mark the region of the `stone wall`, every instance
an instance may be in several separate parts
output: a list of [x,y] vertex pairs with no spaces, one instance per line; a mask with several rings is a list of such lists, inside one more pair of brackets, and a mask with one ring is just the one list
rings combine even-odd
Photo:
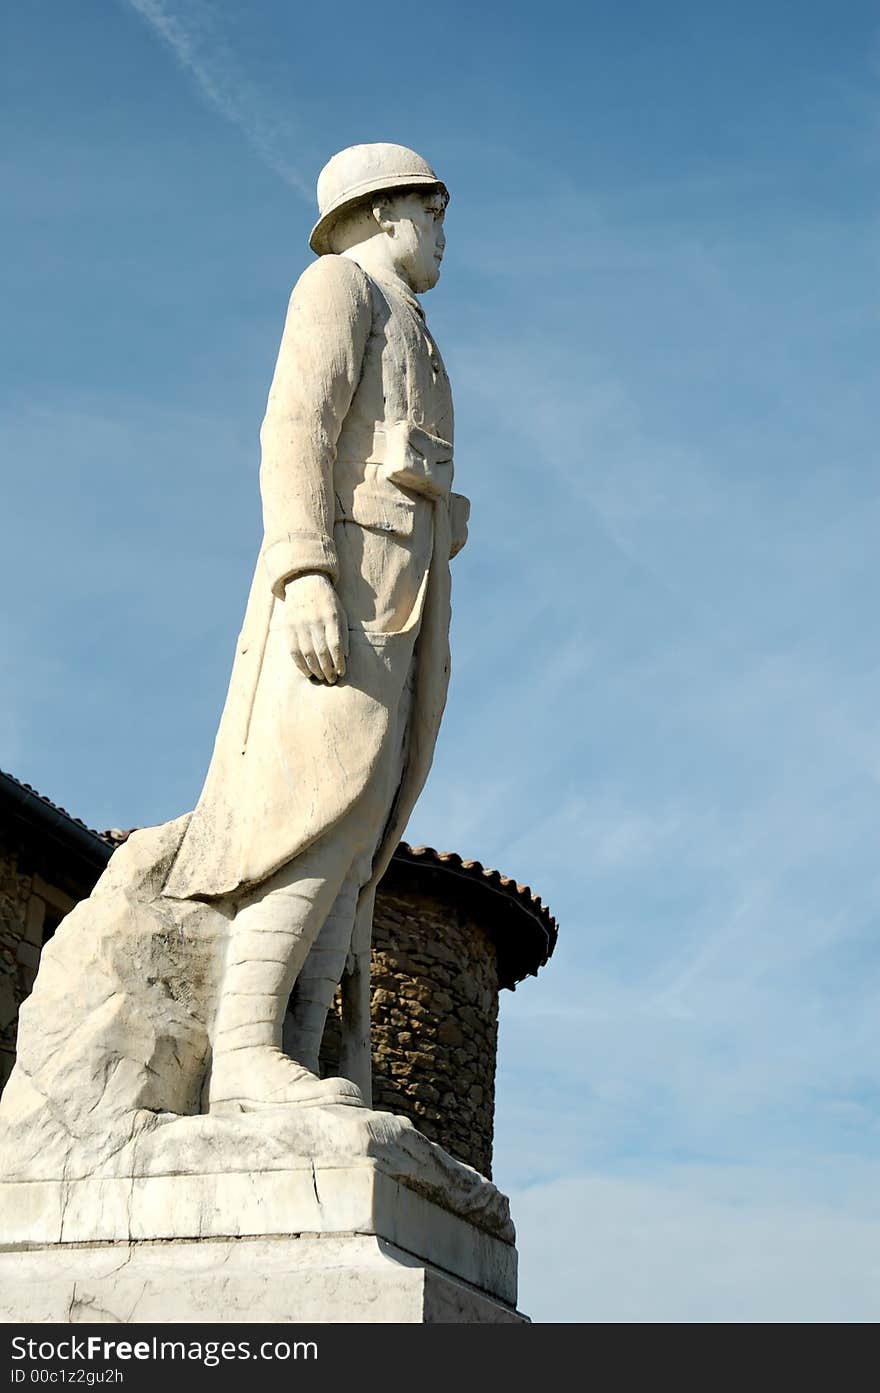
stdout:
[[29,838],[11,829],[4,829],[0,846],[0,1089],[5,1084],[14,1063],[19,1005],[30,992],[36,975],[42,945],[60,920],[82,896],[91,892],[91,879],[71,872],[53,852],[51,845],[33,844]]
[[[379,889],[375,908],[371,978],[371,1006],[373,1049],[373,1106],[405,1115],[429,1138],[491,1178],[499,987],[496,949],[486,926],[469,907],[456,904],[455,886],[423,869],[392,867]],[[329,1018],[322,1051],[322,1072],[335,1074],[339,1059],[338,996],[336,1010]]]
[[24,942],[31,877],[20,869],[17,854],[11,846],[0,849],[0,1087],[9,1076],[14,1058],[18,1008],[30,987],[19,963],[19,953]]

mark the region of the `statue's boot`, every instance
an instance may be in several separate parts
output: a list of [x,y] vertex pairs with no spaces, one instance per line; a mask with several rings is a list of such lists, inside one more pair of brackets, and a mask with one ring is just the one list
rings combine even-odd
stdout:
[[359,887],[358,879],[351,877],[343,885],[295,982],[288,1013],[284,1021],[283,1040],[285,1052],[317,1075],[319,1071],[319,1059],[328,1011],[343,973],[351,944]]
[[357,1086],[343,1078],[320,1079],[316,1073],[287,1056],[281,1049],[282,1024],[291,988],[305,960],[326,909],[327,882],[300,879],[292,884],[280,884],[240,910],[231,925],[223,979],[212,1034],[212,1061],[208,1100],[210,1112],[247,1111],[296,1104],[310,1105],[340,1103],[363,1105],[363,1098]]

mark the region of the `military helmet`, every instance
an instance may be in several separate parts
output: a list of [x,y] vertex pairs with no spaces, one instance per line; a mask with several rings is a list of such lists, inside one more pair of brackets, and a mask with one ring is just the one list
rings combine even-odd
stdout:
[[330,253],[329,234],[341,215],[371,194],[405,188],[432,188],[440,191],[448,198],[446,187],[424,159],[406,147],[385,143],[373,143],[349,147],[334,155],[322,169],[317,182],[318,219],[309,238],[309,245],[319,255]]

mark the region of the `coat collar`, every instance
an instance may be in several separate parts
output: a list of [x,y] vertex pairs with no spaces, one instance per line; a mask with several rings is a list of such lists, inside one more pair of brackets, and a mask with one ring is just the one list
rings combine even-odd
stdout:
[[403,300],[408,306],[421,320],[425,319],[424,311],[418,299],[407,283],[394,272],[384,270],[380,272],[372,270],[365,273],[384,289],[389,290]]

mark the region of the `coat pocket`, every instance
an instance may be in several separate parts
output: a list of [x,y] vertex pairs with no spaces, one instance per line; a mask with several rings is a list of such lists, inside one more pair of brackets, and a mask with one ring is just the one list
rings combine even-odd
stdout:
[[383,486],[370,479],[354,488],[346,506],[345,496],[337,491],[337,519],[334,532],[339,568],[337,591],[352,628],[371,633],[395,634],[407,629],[419,609],[421,591],[433,550],[433,522],[435,505],[423,497],[409,498],[394,486]]
[[368,481],[357,486],[347,495],[337,493],[336,508],[336,521],[353,522],[363,527],[400,538],[411,538],[415,523],[416,500],[408,498],[398,489],[381,489]]

